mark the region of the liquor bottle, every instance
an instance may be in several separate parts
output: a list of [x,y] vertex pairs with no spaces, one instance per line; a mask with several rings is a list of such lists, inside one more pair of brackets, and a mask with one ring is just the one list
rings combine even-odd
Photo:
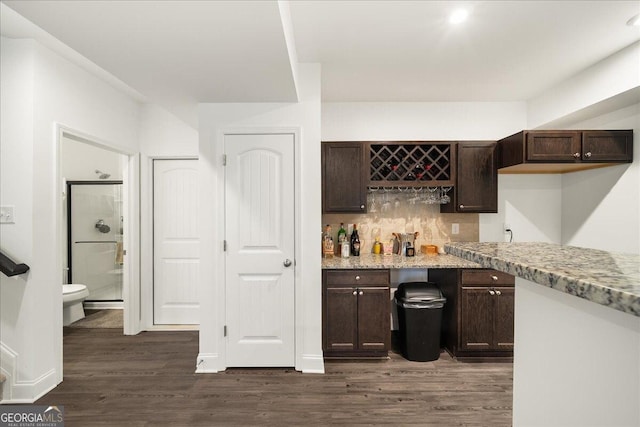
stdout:
[[323,237],[323,253],[324,257],[328,258],[333,257],[334,253],[334,243],[331,234],[331,228],[329,224],[327,224],[325,233]]
[[353,232],[350,239],[351,253],[354,256],[359,256],[360,254],[360,241],[357,229],[357,224],[354,224]]
[[340,223],[340,228],[338,232],[338,241],[339,245],[346,241],[346,232],[344,228],[344,223]]
[[338,232],[337,254],[343,257],[348,257],[350,249],[350,243],[347,238],[347,233],[344,227],[344,223],[340,223],[340,228]]

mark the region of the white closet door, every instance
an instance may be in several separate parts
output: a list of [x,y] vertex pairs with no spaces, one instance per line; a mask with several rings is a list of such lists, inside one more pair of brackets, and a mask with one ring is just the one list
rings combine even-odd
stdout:
[[225,197],[226,231],[227,248],[226,257],[226,312],[228,333],[227,350],[227,366],[244,367],[269,366],[295,366],[294,285],[294,134],[267,135],[225,135],[225,152],[227,156]]
[[198,291],[199,262],[199,236],[197,230],[198,185],[197,176],[197,160],[154,160],[154,285],[154,324],[199,324],[198,310],[199,306]]

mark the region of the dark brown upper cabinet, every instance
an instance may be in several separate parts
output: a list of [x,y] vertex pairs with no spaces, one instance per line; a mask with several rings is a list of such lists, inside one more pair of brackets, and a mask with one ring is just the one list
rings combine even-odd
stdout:
[[366,212],[366,192],[364,158],[364,145],[360,142],[322,142],[322,205],[323,213],[356,212]]
[[456,148],[457,168],[457,175],[454,189],[451,195],[451,202],[441,206],[441,212],[446,213],[497,213],[497,144],[493,141],[465,141],[458,143]]
[[500,156],[499,165],[500,173],[561,173],[607,166],[619,163],[630,163],[633,159],[633,130],[537,130],[535,131],[522,131],[498,141]]

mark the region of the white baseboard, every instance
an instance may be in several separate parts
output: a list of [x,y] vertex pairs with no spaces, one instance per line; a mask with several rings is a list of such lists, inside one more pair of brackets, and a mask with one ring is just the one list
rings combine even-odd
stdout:
[[55,368],[49,371],[34,380],[27,381],[19,379],[17,374],[18,370],[19,356],[16,352],[3,343],[0,343],[0,360],[1,364],[0,368],[6,379],[3,385],[2,400],[2,404],[32,403],[56,387],[58,383]]
[[324,366],[324,359],[322,354],[318,355],[314,354],[302,354],[302,365],[300,370],[304,373],[312,373],[323,374],[325,373]]
[[123,309],[124,305],[123,301],[85,301],[83,303],[84,309]]
[[150,325],[143,330],[148,331],[199,331],[201,325],[195,325],[187,324],[181,325],[177,324],[175,325]]
[[219,355],[216,353],[199,353],[196,362],[196,373],[216,373],[221,371],[218,366],[220,361]]

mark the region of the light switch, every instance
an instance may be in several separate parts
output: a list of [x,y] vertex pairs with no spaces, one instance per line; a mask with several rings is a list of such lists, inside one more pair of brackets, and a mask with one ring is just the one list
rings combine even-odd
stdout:
[[13,224],[15,223],[14,214],[14,206],[0,206],[0,224]]
[[459,234],[459,224],[457,223],[452,223],[452,231],[451,231],[453,235],[455,235]]

